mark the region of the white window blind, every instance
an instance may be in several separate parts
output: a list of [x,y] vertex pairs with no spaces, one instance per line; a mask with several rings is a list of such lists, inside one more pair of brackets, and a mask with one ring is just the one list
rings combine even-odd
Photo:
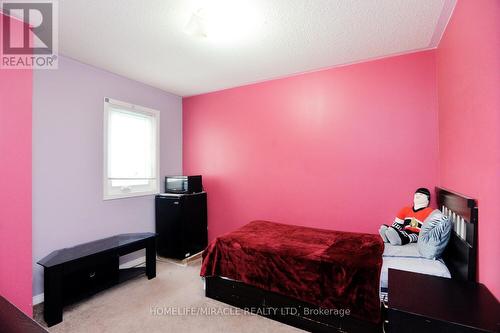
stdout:
[[142,195],[154,194],[159,192],[159,112],[154,110],[109,99],[106,98],[104,108],[104,199],[111,199]]

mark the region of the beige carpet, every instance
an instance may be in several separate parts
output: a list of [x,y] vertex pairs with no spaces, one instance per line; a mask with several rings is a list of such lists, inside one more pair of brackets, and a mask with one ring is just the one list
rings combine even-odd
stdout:
[[[277,332],[303,332],[300,330],[256,315],[244,314],[241,310],[205,297],[203,287],[203,282],[199,276],[200,262],[198,261],[186,267],[164,262],[157,262],[157,277],[149,281],[144,275],[100,293],[79,303],[64,308],[63,322],[50,328],[49,332],[60,333],[65,332],[78,333],[145,332],[149,333],[162,332]],[[45,325],[39,312],[35,318]]]

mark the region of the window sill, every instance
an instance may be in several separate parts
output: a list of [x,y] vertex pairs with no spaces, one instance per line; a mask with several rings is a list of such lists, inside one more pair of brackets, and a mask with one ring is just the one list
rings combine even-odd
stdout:
[[123,199],[136,197],[149,196],[159,194],[159,191],[149,191],[147,192],[125,193],[121,194],[110,194],[106,195],[106,193],[103,197],[103,201],[113,200],[118,199]]

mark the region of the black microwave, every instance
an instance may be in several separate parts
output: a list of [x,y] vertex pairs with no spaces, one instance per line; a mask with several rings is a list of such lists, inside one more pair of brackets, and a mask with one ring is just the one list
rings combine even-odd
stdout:
[[165,177],[165,192],[170,193],[197,193],[203,191],[202,180],[202,175],[196,175],[194,176],[169,176]]

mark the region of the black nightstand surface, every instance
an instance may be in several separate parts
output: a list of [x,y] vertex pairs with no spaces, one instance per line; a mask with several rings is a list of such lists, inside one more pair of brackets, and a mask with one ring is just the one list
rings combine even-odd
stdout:
[[19,309],[4,298],[0,295],[0,332],[5,333],[49,333],[31,318],[25,314]]
[[389,304],[388,316],[390,332],[424,332],[500,332],[500,306],[496,299],[483,284],[468,282],[397,270],[389,269],[388,281],[389,285]]

